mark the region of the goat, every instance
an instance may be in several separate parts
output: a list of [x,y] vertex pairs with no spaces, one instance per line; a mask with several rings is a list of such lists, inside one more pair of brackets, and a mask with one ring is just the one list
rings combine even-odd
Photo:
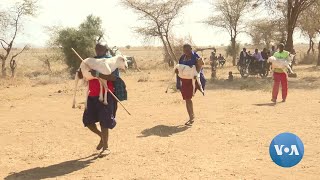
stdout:
[[[125,70],[128,66],[127,61],[124,56],[120,55],[110,58],[100,58],[102,59],[88,58],[86,59],[81,63],[80,68],[83,75],[83,79],[86,84],[87,84],[86,95],[86,99],[87,99],[89,91],[89,87],[87,83],[85,82],[87,82],[94,79],[98,79],[100,84],[100,89],[99,100],[105,104],[105,105],[109,104],[107,102],[107,95],[108,89],[106,81],[100,78],[93,77],[91,74],[90,70],[93,69],[104,75],[109,75],[114,71],[117,69],[121,69]],[[73,100],[73,106],[71,107],[75,108],[76,100],[75,101],[77,88],[78,80],[79,82],[78,71],[75,76],[75,86]],[[103,90],[102,86],[103,87],[105,88],[105,93],[103,98]],[[85,106],[87,109],[87,101],[85,101]]]
[[273,69],[276,68],[283,69],[285,73],[287,68],[289,71],[289,73],[293,74],[292,68],[290,67],[292,60],[294,57],[295,56],[290,54],[290,55],[288,59],[289,60],[281,59],[277,59],[277,58],[273,56],[269,57],[268,62],[272,63],[272,67]]
[[[201,93],[204,95],[204,91],[200,80],[200,74],[197,70],[195,65],[194,65],[191,67],[186,65],[178,64],[174,67],[174,75],[176,68],[179,71],[178,76],[183,79],[192,79],[193,89],[193,96],[195,93],[195,82],[196,80],[200,88]],[[169,86],[168,87],[165,93],[167,93]]]

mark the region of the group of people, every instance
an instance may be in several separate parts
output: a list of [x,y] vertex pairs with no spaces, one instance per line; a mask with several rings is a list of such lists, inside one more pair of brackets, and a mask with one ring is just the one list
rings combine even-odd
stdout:
[[[284,50],[285,46],[282,42],[281,44],[278,45],[278,49],[274,46],[272,46],[271,50],[267,50],[267,48],[264,48],[260,53],[258,49],[255,49],[255,51],[252,55],[249,50],[248,53],[245,47],[242,51],[241,50],[239,61],[240,65],[243,65],[246,61],[248,59],[253,60],[252,63],[259,65],[264,64],[270,56],[274,56],[276,58],[280,60],[288,60],[290,54],[289,52]],[[282,91],[282,102],[285,102],[287,97],[288,89],[288,85],[287,74],[283,69],[275,68],[276,69],[272,69],[273,73],[274,84],[273,87],[272,97],[271,101],[275,103],[276,103],[280,85],[281,83]]]
[[[99,99],[100,85],[98,79],[89,80],[89,95],[86,108],[83,114],[83,122],[84,126],[97,135],[100,140],[96,148],[98,150],[102,150],[100,155],[105,155],[110,153],[108,145],[109,129],[113,129],[116,124],[115,118],[117,110],[117,101],[108,92],[108,105],[104,105]],[[177,87],[181,92],[182,97],[186,104],[186,108],[190,119],[184,124],[190,126],[195,122],[195,116],[192,98],[193,98],[193,86],[192,79],[185,79],[179,78],[179,70],[176,71],[177,79]],[[179,64],[190,66],[195,66],[200,76],[202,87],[204,89],[206,82],[203,72],[204,61],[197,53],[193,51],[191,45],[185,44],[183,47],[183,54],[179,60]],[[272,102],[276,103],[280,84],[282,85],[282,101],[285,102],[287,97],[288,84],[286,73],[281,69],[274,69],[273,78],[274,76],[274,85],[272,95]],[[284,44],[279,44],[277,51],[274,46],[270,52],[265,49],[260,53],[257,49],[252,56],[256,58],[259,61],[265,60],[270,54],[279,59],[287,59],[290,53],[284,50]],[[117,81],[122,81],[118,70],[114,71],[111,75],[105,75],[91,69],[92,76],[107,80],[107,84],[111,92],[115,92],[117,87],[116,85]],[[95,48],[96,54],[96,58],[108,58],[112,57],[108,53],[108,48],[106,44],[98,43]],[[239,57],[243,59],[251,54],[244,48]],[[78,73],[79,78],[83,78],[80,69]],[[101,130],[98,130],[96,123],[100,123]],[[196,89],[199,89],[197,82],[196,84]],[[217,57],[224,58],[221,54]]]
[[245,48],[244,47],[240,54],[239,62],[242,63],[247,59],[252,59],[258,62],[265,61],[269,58],[267,57],[273,56],[276,52],[277,51],[275,47],[276,46],[271,46],[273,47],[269,50],[266,49],[268,48],[265,48],[261,51],[259,53],[259,49],[255,49],[254,53],[253,54]]
[[220,54],[217,56],[216,57],[216,52],[211,52],[210,59],[210,63],[212,67],[217,68],[215,67],[219,66],[223,67],[225,65],[226,61],[226,60],[222,54]]

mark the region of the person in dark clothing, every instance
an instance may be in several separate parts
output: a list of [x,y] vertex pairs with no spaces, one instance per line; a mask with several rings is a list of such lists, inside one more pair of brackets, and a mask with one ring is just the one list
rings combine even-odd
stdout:
[[240,56],[239,62],[241,66],[245,64],[246,60],[248,57],[249,56],[246,50],[246,48],[243,48],[243,51],[241,51]]
[[[84,126],[94,133],[100,137],[100,141],[96,148],[98,150],[102,150],[100,154],[102,156],[108,155],[111,151],[108,149],[109,129],[113,129],[116,125],[115,116],[117,106],[116,105],[116,100],[112,97],[110,93],[107,93],[108,98],[108,105],[104,105],[103,103],[99,101],[100,83],[98,79],[93,79],[88,82],[89,88],[89,95],[87,101],[87,107],[83,114],[83,122]],[[93,77],[98,77],[104,80],[107,80],[107,85],[111,92],[114,93],[114,83],[119,75],[119,70],[114,71],[111,75],[105,75],[98,72],[94,70],[90,70]],[[95,48],[96,54],[96,59],[103,58],[109,58],[113,56],[107,55],[108,49],[106,43],[98,43]],[[83,76],[80,68],[77,74],[81,80]],[[97,129],[96,123],[100,122],[101,131]]]

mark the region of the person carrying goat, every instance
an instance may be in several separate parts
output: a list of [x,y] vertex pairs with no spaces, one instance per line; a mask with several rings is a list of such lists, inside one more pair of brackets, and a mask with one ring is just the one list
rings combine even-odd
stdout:
[[[107,97],[108,105],[103,104],[99,99],[100,91],[100,83],[98,79],[93,79],[88,82],[89,88],[89,93],[87,101],[87,107],[83,114],[83,122],[84,126],[94,133],[99,136],[100,141],[96,148],[98,150],[102,150],[100,155],[104,156],[110,153],[108,146],[109,129],[113,129],[116,125],[115,116],[117,109],[117,103],[110,93],[107,93],[108,99]],[[107,80],[107,86],[110,91],[114,93],[115,91],[114,87],[114,83],[119,77],[119,72],[117,68],[111,75],[107,75],[101,74],[95,70],[90,70],[92,77],[98,77],[104,80]],[[95,49],[96,53],[96,59],[105,58],[110,58],[113,56],[107,55],[108,48],[106,43],[101,43],[101,42],[96,45]],[[81,80],[83,76],[80,68],[77,74]],[[99,131],[96,125],[97,121],[100,123],[101,131]]]
[[[274,84],[273,86],[272,97],[271,101],[275,103],[277,102],[277,100],[279,89],[280,84],[281,82],[282,90],[282,102],[286,102],[288,91],[288,79],[287,75],[286,70],[279,68],[274,68],[273,71]],[[289,52],[284,50],[285,45],[282,43],[278,45],[279,51],[274,53],[274,55],[273,56],[279,60],[288,61],[290,54]]]
[[[179,72],[177,68],[175,72],[177,75],[177,89],[180,89],[183,98],[186,102],[186,106],[189,117],[189,120],[184,124],[187,125],[192,125],[194,122],[195,118],[193,106],[192,98],[194,94],[193,89],[193,84],[192,79],[182,79],[178,77]],[[197,71],[200,72],[200,78],[202,86],[202,89],[204,89],[206,80],[205,79],[202,71],[202,67],[204,63],[202,59],[199,55],[192,51],[192,49],[191,45],[187,44],[186,43],[183,47],[183,51],[184,53],[181,57],[179,61],[179,65],[180,64],[186,65],[191,67],[196,66]],[[195,83],[196,88],[200,90],[198,83]]]

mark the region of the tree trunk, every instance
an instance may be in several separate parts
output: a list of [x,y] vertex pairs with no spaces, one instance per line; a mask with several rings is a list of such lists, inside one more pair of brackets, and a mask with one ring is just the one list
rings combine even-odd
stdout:
[[171,56],[174,57],[174,61],[177,63],[178,63],[178,59],[175,54],[172,48],[171,44],[169,40],[168,33],[165,37],[168,45],[169,51],[171,52]]
[[293,50],[293,35],[294,29],[291,25],[289,28],[288,26],[288,32],[286,44],[285,49],[290,52],[294,51]]
[[11,69],[11,78],[14,78],[15,76],[15,69]]
[[1,69],[2,77],[6,77],[6,63],[5,65],[6,60],[4,58],[2,61],[2,65]]
[[[313,43],[312,38],[309,37],[309,48],[307,52],[308,56],[310,53],[310,52],[313,48]],[[314,50],[313,51],[314,53]]]
[[317,66],[320,66],[320,42],[319,40],[318,51],[318,59]]
[[231,39],[232,55],[233,61],[232,59],[233,66],[236,66],[236,39],[237,38],[233,37]]
[[167,44],[163,36],[160,36],[160,38],[163,44],[165,52],[165,56],[170,56],[169,57],[169,59],[166,59],[166,57],[165,58],[164,60],[166,61],[166,64],[167,62],[169,66],[172,67],[173,65],[172,64],[172,60],[173,60],[169,51],[168,48]]

